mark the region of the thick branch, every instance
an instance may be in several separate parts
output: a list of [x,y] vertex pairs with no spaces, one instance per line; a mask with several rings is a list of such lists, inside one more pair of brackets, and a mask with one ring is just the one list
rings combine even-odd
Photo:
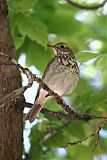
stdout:
[[[15,99],[12,101],[8,101],[8,103],[7,104],[5,100],[4,102],[4,107],[0,108],[0,160],[16,160],[20,159],[21,160],[23,149],[23,104],[24,98],[20,93],[19,97],[20,96],[17,100],[17,104],[15,100]],[[9,61],[4,57],[0,55],[0,101],[1,99],[3,100],[6,95],[8,95],[18,88],[22,87],[21,86],[21,82],[19,69],[16,66],[12,65],[11,61]],[[0,50],[9,56],[13,57],[14,58],[16,57],[14,45],[13,41],[8,22],[8,7],[6,1],[7,0],[0,0]]]
[[[65,114],[61,112],[57,112],[49,110],[45,108],[42,108],[40,112],[49,116],[56,118],[60,120],[69,120],[67,121],[72,120],[76,119],[71,115]],[[29,103],[26,103],[25,101],[24,107],[31,108],[33,104]],[[77,120],[78,120],[78,119],[77,118]]]
[[102,7],[106,4],[107,0],[105,0],[101,3],[94,6],[85,6],[81,4],[75,2],[71,0],[66,0],[70,5],[76,7],[80,9],[93,10],[94,10],[98,9]]

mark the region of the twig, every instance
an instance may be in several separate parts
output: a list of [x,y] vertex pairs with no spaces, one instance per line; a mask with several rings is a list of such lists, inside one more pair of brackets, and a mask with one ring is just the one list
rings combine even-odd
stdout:
[[[99,138],[99,133],[103,126],[104,126],[105,122],[102,122],[95,131],[88,136],[77,141],[71,142],[69,142],[63,146],[58,146],[62,148],[67,148],[67,147],[79,144],[92,137],[97,136],[95,144],[92,150],[91,151],[91,152],[95,150],[98,144],[99,140],[100,136]],[[66,128],[71,124],[69,120],[68,122],[61,126],[60,127],[52,128],[52,130],[50,131],[41,138],[39,140],[38,139],[36,143],[34,143],[33,147],[37,148],[36,149],[49,139],[51,137],[60,131]]]
[[[43,108],[42,109],[40,112],[42,113],[50,116],[56,118],[60,120],[68,120],[66,121],[75,120],[82,120],[84,119],[79,118],[79,117],[75,119],[75,117],[71,114],[65,114],[61,112],[50,111],[49,109]],[[90,119],[86,118],[88,119],[85,118],[84,120],[90,120],[98,119],[103,120],[107,120],[107,117],[95,116],[91,116],[93,117],[88,118]],[[31,108],[33,104],[25,102],[24,105],[24,107]],[[86,114],[85,116],[87,116]]]
[[104,6],[106,4],[107,0],[105,0],[101,3],[94,6],[85,6],[81,4],[75,2],[71,0],[64,0],[66,1],[72,6],[74,6],[81,9],[91,10],[95,10],[100,8]]
[[92,133],[88,136],[77,141],[71,142],[69,142],[63,146],[61,147],[63,148],[67,148],[67,147],[79,144],[90,138],[94,136],[97,136],[97,138],[94,146],[92,150],[90,151],[94,151],[96,148],[98,144],[99,140],[99,133],[103,126],[104,126],[105,122],[104,122],[102,123],[101,123],[97,129]]
[[69,122],[66,123],[58,127],[50,129],[52,130],[50,131],[40,139],[37,141],[35,145],[36,145],[36,148],[40,146],[52,136],[59,132],[59,131],[64,129],[68,127],[70,124]]
[[95,144],[92,150],[91,151],[91,152],[95,150],[98,144],[100,138],[99,133],[102,128],[105,124],[105,122],[102,122],[99,126],[97,130],[95,132],[97,137],[96,140]]
[[[42,113],[50,116],[56,118],[60,120],[69,120],[67,121],[72,120],[74,120],[74,117],[71,115],[65,114],[61,112],[57,112],[49,110],[50,109],[42,108],[40,112]],[[33,104],[25,102],[24,105],[24,107],[31,108]],[[76,120],[76,119],[75,118],[75,120]],[[77,118],[77,120],[78,120],[78,119]]]
[[78,119],[84,120],[93,119],[93,116],[87,115],[81,115],[72,110],[70,106],[66,104],[64,100],[56,93],[49,88],[42,80],[43,79],[36,77],[34,74],[33,77],[34,75],[33,79],[37,82],[38,82],[41,87],[48,92],[49,95],[53,97],[53,98],[57,103],[58,104],[62,107],[64,111],[66,111],[70,116],[71,114],[73,118]]
[[1,52],[0,51],[0,55],[4,56],[5,57],[10,61],[14,64],[12,65],[16,65],[25,75],[26,73],[26,75],[28,79],[28,85],[25,87],[30,88],[32,86],[33,82],[34,81],[32,72],[27,68],[22,67],[16,60],[11,57],[10,57],[7,55]]
[[1,99],[0,100],[0,107],[1,109],[4,105],[4,104],[8,103],[8,102],[13,100],[20,96],[20,94],[24,93],[26,89],[30,88],[32,86],[33,80],[32,76],[32,72],[26,68],[24,68],[19,64],[18,64],[16,60],[1,52],[0,51],[0,55],[4,56],[5,57],[10,61],[14,64],[13,65],[19,66],[17,67],[19,68],[23,71],[24,75],[25,73],[28,79],[28,85],[22,87],[13,91]]

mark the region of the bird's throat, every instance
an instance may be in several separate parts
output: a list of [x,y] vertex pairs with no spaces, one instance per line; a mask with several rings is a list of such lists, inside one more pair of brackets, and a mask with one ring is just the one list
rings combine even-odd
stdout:
[[52,48],[53,51],[55,56],[57,56],[58,53],[56,49],[54,48]]

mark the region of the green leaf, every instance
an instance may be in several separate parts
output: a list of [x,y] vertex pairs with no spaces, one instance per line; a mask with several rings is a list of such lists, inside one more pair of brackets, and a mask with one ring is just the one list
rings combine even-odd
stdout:
[[10,0],[8,1],[9,7],[11,10],[17,10],[19,13],[19,11],[22,12],[26,12],[30,9],[34,8],[36,5],[38,1],[39,0],[17,0],[19,1],[15,0]]
[[80,35],[80,28],[82,28],[82,24],[78,21],[77,21],[72,17],[72,13],[69,7],[66,8],[62,6],[56,5],[59,7],[55,7],[54,3],[53,6],[54,7],[50,12],[50,10],[49,6],[45,4],[45,5],[42,6],[42,8],[38,9],[37,15],[39,15],[44,22],[48,25],[49,29],[50,32],[53,33],[57,34],[59,36],[64,37],[62,36],[67,36],[72,38],[71,35],[76,34],[77,34],[77,31]]
[[95,64],[99,67],[101,68],[99,69],[103,68],[103,69],[107,68],[107,54],[101,54],[96,60]]
[[18,50],[23,44],[25,39],[26,38],[22,36],[19,32],[17,27],[16,26],[13,32],[13,37],[15,45],[16,50]]
[[90,152],[90,151],[89,147],[85,146],[81,144],[77,144],[79,145],[75,145],[68,148],[68,154],[70,159],[75,160],[91,160],[93,156],[93,152]]
[[57,104],[54,100],[49,100],[46,104],[45,102],[45,107],[48,109],[52,108],[51,109],[51,110],[56,111],[62,111],[62,110],[61,106]]
[[24,36],[28,36],[31,40],[35,41],[34,40],[39,44],[45,47],[47,43],[48,39],[48,30],[45,24],[39,19],[35,16],[31,15],[33,16],[25,14],[24,14],[19,14],[17,21],[17,23],[20,33]]
[[47,64],[50,60],[52,58],[52,54],[50,49],[47,49],[47,50],[43,47],[35,42],[36,41],[32,41],[28,38],[25,38],[25,41],[23,45],[20,49],[19,48],[17,52],[18,54],[22,53],[26,53],[27,57],[26,58],[26,63],[28,66],[33,65],[34,65],[42,72],[43,72]]
[[40,147],[36,149],[36,147],[32,148],[34,149],[31,148],[29,154],[31,159],[34,160],[41,160],[42,158],[42,156],[43,152],[41,147]]
[[22,37],[15,37],[14,40],[16,50],[21,47],[24,41],[24,38]]
[[80,62],[85,62],[89,60],[97,57],[98,55],[94,53],[90,52],[81,52],[77,54],[76,57]]

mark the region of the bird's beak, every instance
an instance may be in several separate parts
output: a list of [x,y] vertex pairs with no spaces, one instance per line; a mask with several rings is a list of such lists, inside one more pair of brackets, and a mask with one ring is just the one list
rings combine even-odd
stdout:
[[48,47],[53,48],[54,48],[54,45],[47,44]]
[[52,48],[53,51],[55,55],[57,55],[57,51],[55,45],[52,45],[48,44],[47,46],[51,48]]

